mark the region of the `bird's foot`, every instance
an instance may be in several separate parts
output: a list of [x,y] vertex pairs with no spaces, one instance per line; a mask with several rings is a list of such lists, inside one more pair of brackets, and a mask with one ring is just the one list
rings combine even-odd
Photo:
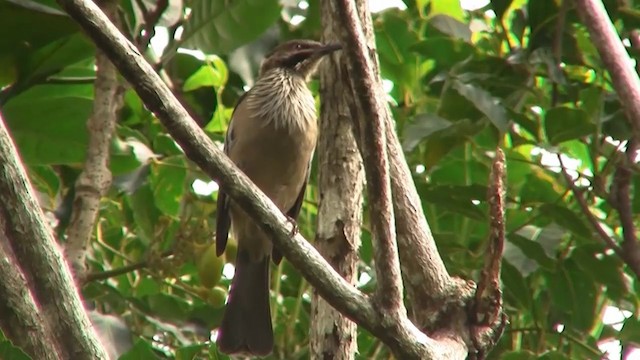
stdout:
[[298,227],[296,219],[293,218],[287,215],[285,215],[289,223],[291,223],[292,227],[290,234],[291,237],[293,237],[299,233],[299,227]]

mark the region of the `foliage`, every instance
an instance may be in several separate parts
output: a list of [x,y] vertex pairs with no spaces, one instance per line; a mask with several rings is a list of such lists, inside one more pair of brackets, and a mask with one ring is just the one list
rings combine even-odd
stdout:
[[[507,244],[502,277],[509,326],[490,359],[601,359],[598,344],[618,337],[624,346],[640,343],[640,325],[635,315],[622,321],[622,330],[603,322],[602,314],[609,305],[637,314],[639,285],[635,277],[616,255],[606,251],[559,170],[558,154],[581,189],[598,222],[617,238],[621,238],[621,224],[607,193],[630,131],[610,79],[574,9],[564,8],[560,0],[494,0],[480,9],[470,11],[449,0],[405,0],[406,10],[389,9],[373,15],[382,76],[394,86],[388,93],[401,139],[438,246],[450,273],[473,280],[481,267],[488,230],[486,192],[492,152],[502,143],[508,160]],[[217,276],[202,278],[207,268],[219,273],[221,264],[207,248],[212,240],[216,192],[197,190],[195,184],[210,182],[185,156],[131,89],[127,91],[110,154],[114,183],[102,206],[89,256],[92,276],[144,260],[138,270],[87,283],[82,293],[98,312],[119,317],[134,340],[124,359],[168,358],[189,359],[208,354],[212,359],[225,359],[208,340],[221,318],[221,300],[229,284],[228,270],[218,283]],[[94,48],[52,0],[0,1],[0,77],[0,107],[45,209],[55,216],[55,230],[61,240],[69,221],[74,182],[80,172],[88,140],[84,125],[93,103]],[[163,53],[148,55],[164,68],[182,99],[211,137],[221,143],[235,102],[255,75],[261,54],[279,40],[297,37],[320,38],[319,1],[282,8],[277,1],[190,0],[183,4],[193,12],[190,19],[168,24],[169,44]],[[286,261],[273,270],[272,293],[277,348],[272,358],[307,359],[311,288]],[[622,36],[640,25],[638,10],[618,7],[612,0],[604,3]],[[303,234],[313,239],[318,199],[314,175],[299,222]],[[122,0],[124,32],[138,40],[145,21],[131,0]],[[359,332],[359,358],[386,358],[390,355],[369,333]],[[364,231],[360,271],[372,278],[370,237]],[[175,50],[180,47],[199,48],[210,54],[205,60]],[[0,341],[1,356],[25,356],[5,341]],[[184,6],[175,0],[169,10],[180,20]],[[640,197],[633,194],[633,212],[640,211]],[[375,279],[359,285],[372,290]],[[296,16],[307,16],[300,24],[293,25]],[[102,329],[113,330],[114,323],[105,322]],[[634,174],[633,185],[640,184],[640,177]]]

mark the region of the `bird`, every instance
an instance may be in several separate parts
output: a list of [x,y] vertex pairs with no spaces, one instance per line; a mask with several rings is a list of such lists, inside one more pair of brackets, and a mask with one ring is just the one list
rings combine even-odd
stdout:
[[[307,84],[323,58],[341,48],[340,44],[298,39],[285,42],[271,51],[262,62],[257,80],[253,87],[240,98],[232,114],[224,145],[224,151],[240,170],[244,172],[275,204],[294,224],[302,205],[318,134],[316,110],[314,98]],[[241,354],[247,356],[265,356],[273,352],[273,333],[269,298],[269,267],[271,258],[277,265],[283,257],[273,245],[269,236],[236,204],[226,195],[222,186],[218,195],[216,221],[216,252],[219,257],[225,251],[230,229],[238,244],[234,275],[216,341],[219,351],[228,354]]]

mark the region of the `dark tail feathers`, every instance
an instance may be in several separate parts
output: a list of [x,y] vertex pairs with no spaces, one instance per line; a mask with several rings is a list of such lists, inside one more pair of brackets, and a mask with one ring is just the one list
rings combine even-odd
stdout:
[[268,355],[273,350],[273,332],[271,320],[269,297],[269,256],[258,262],[252,262],[246,251],[238,251],[234,277],[220,328],[218,332],[217,345],[220,351],[227,354],[241,354],[260,356]]

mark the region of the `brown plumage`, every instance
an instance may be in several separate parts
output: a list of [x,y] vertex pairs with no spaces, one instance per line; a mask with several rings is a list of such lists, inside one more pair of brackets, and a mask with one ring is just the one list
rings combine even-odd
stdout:
[[[316,143],[317,134],[316,113],[314,99],[307,86],[307,82],[323,56],[338,49],[338,45],[325,45],[318,42],[305,40],[293,40],[279,46],[263,61],[259,77],[254,87],[241,98],[234,111],[225,142],[225,151],[234,163],[275,203],[282,212],[294,219],[299,215],[309,174],[309,167]],[[218,196],[216,243],[218,256],[225,250],[230,225],[238,244],[235,274],[217,340],[218,349],[227,354],[266,355],[273,350],[273,334],[269,302],[269,260],[272,255],[276,264],[282,257],[273,247],[271,239],[237,206],[221,190]]]

